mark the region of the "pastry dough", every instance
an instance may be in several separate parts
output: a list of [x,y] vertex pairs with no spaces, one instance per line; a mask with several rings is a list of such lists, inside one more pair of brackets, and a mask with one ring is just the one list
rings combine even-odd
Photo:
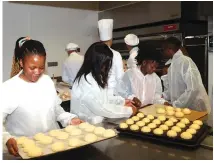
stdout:
[[[112,129],[106,129],[104,132],[103,137],[107,138],[114,137],[116,134],[114,130]],[[136,124],[136,126],[137,126],[137,125]]]
[[155,119],[155,121],[154,119],[152,123],[154,123],[158,125],[162,123],[161,122],[159,119]]
[[94,130],[94,134],[99,135],[97,136],[102,136],[105,130],[103,127],[96,127]]
[[140,118],[143,118],[144,116],[144,114],[143,113],[139,113],[136,115]]
[[145,126],[145,122],[141,121],[139,121],[135,124],[138,125],[140,127],[141,127]]
[[125,129],[129,127],[128,126],[126,123],[120,123],[120,127],[121,129]]
[[177,112],[181,112],[181,108],[175,108],[176,113]]
[[185,128],[187,126],[183,123],[180,122],[175,125],[181,128]]
[[69,143],[68,141],[69,146],[73,147],[77,147],[82,145],[82,141],[80,139],[76,138],[73,138],[69,139]]
[[176,133],[181,132],[181,128],[177,126],[174,126],[170,129],[175,131],[178,132]]
[[150,119],[146,118],[145,117],[142,121],[146,123],[149,123],[150,121]]
[[83,129],[87,128],[88,124],[89,126],[90,124],[86,122],[82,123],[79,125],[80,130],[81,129]]
[[152,115],[148,115],[147,118],[151,120],[155,119],[154,118],[154,116]]
[[158,119],[161,121],[165,121],[166,119],[166,117],[164,116],[158,116]]
[[194,123],[192,124],[196,124],[201,126],[202,124],[203,126],[203,122],[200,120],[196,120],[192,122]]
[[35,142],[34,141],[30,139],[26,139],[22,144],[23,149],[24,148],[29,145],[35,145]]
[[65,146],[63,142],[57,142],[53,144],[52,144],[51,148],[53,152],[57,152],[65,150]]
[[188,129],[185,131],[193,135],[196,134],[196,130],[192,128]]
[[169,116],[172,116],[176,113],[172,110],[169,110],[165,113]]
[[138,121],[139,119],[139,117],[137,116],[133,116],[132,119],[134,121]]
[[163,130],[159,128],[155,128],[157,129],[154,129],[153,133],[156,135],[162,135],[163,134]]
[[43,152],[41,148],[34,146],[36,147],[29,148],[28,155],[30,157],[37,157],[42,156]]
[[[59,136],[58,134],[56,138],[62,140],[64,140],[68,138],[69,136],[69,134],[65,132],[60,132]],[[71,131],[70,135],[72,133]]]
[[84,138],[85,141],[89,143],[95,142],[97,140],[97,136],[95,134],[89,133],[90,134],[86,134]]
[[41,133],[37,133],[34,137],[34,139],[38,141],[42,139],[45,135],[46,134]]
[[17,138],[17,143],[18,145],[22,145],[26,140],[30,140],[26,137],[24,136]]
[[165,112],[166,112],[164,108],[159,108],[155,111],[159,114],[165,114]]
[[70,131],[70,135],[73,136],[81,135],[82,133],[82,131],[81,130],[77,128],[78,129],[74,129]]
[[175,115],[177,118],[182,118],[184,115],[184,113],[180,112],[176,112]]
[[76,126],[70,125],[66,127],[65,130],[66,132],[70,133],[72,130],[78,128]]
[[53,140],[53,138],[49,136],[43,136],[39,141],[39,143],[47,145],[47,144],[51,144]]
[[180,122],[185,124],[189,124],[191,122],[186,118],[182,118]]
[[165,131],[169,129],[170,128],[166,125],[161,125],[158,127]]
[[170,110],[174,110],[174,108],[170,106],[166,106],[165,109],[166,107],[166,111]]
[[58,130],[51,130],[49,133],[50,136],[55,137],[62,131]]
[[141,131],[145,133],[147,133],[151,132],[151,129],[149,127],[145,126],[143,127],[142,127]]
[[28,151],[32,150],[30,149],[36,147],[36,145],[34,144],[29,144],[31,145],[27,145],[23,148],[23,152],[28,153]]
[[191,110],[187,108],[185,108],[184,110],[183,108],[183,113],[186,114],[191,114]]
[[191,124],[189,128],[192,128],[196,130],[200,129],[200,126],[197,124],[192,124],[192,126]]
[[173,126],[173,122],[169,120],[165,122],[165,126],[166,125],[170,127]]
[[129,120],[126,120],[126,122],[129,126],[130,125],[134,124],[134,121],[131,119],[127,119]]
[[154,123],[150,123],[149,125],[148,123],[148,127],[152,129],[156,128],[158,126]]
[[92,125],[88,125],[86,129],[85,127],[85,131],[88,132],[93,132],[95,128],[96,127]]
[[184,132],[180,135],[182,139],[186,139],[187,140],[192,139],[192,134],[191,134],[188,132]]
[[176,118],[172,117],[170,118],[169,119],[169,120],[175,123],[175,122],[179,122],[178,121]]
[[170,137],[176,137],[177,136],[177,132],[174,131],[174,130],[170,130],[167,132],[167,136]]
[[133,131],[139,130],[139,126],[135,124],[134,124],[130,126],[130,129]]

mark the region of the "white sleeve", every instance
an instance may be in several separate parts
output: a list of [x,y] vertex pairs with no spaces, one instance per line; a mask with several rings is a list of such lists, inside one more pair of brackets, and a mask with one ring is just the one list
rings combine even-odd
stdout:
[[170,101],[170,97],[169,88],[168,76],[166,75],[162,76],[161,78],[163,82],[164,90],[162,94],[163,94],[163,98],[168,101]]
[[132,114],[132,109],[131,107],[127,107],[122,105],[111,104],[107,102],[102,101],[100,97],[99,93],[91,93],[93,92],[97,92],[92,90],[93,91],[88,92],[82,99],[82,104],[80,105],[85,105],[90,111],[96,115],[108,118],[119,118],[130,117]]
[[65,63],[63,63],[62,76],[62,80],[67,83],[70,83],[70,80],[68,75],[67,70]]
[[156,75],[156,86],[155,95],[153,103],[156,104],[164,104],[164,102],[166,102],[162,97],[162,86],[160,78]]
[[117,82],[121,79],[124,73],[123,67],[123,63],[122,58],[120,53],[118,51],[118,55],[114,55],[116,56],[116,64],[115,62],[116,70],[116,74]]

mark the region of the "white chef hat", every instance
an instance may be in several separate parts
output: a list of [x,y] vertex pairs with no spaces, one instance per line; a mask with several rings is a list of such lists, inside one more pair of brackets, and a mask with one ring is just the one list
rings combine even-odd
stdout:
[[98,21],[98,26],[100,38],[101,41],[107,41],[111,39],[112,39],[113,27],[113,19],[103,19]]
[[73,43],[69,43],[69,45],[68,43],[65,50],[67,51],[72,50],[76,50],[80,47],[78,45]]
[[136,35],[132,34],[130,34],[126,35],[126,37],[124,39],[124,40],[126,44],[131,46],[135,46],[139,44],[139,39]]

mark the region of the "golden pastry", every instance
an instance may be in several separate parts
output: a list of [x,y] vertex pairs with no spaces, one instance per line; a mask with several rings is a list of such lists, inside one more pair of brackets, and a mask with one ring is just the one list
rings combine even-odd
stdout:
[[168,127],[173,126],[173,122],[168,120],[168,121],[165,122],[165,125],[170,126]]
[[173,130],[177,132],[177,133],[180,132],[181,132],[181,128],[177,126],[173,126],[171,130]]
[[137,116],[133,116],[132,119],[134,121],[139,121],[139,117]]
[[184,132],[180,135],[182,139],[186,139],[187,140],[192,139],[192,134],[191,134],[188,132]]
[[165,121],[166,119],[166,117],[164,116],[158,116],[158,119],[161,121]]
[[139,126],[134,124],[130,126],[130,129],[133,131],[135,131],[139,130]]
[[141,131],[145,133],[147,133],[151,132],[151,129],[149,127],[145,126],[143,127],[142,127]]
[[181,128],[185,128],[187,126],[183,123],[180,122],[175,125]]
[[166,125],[161,125],[158,127],[165,131],[169,129],[170,128]]
[[182,110],[184,114],[189,115],[187,114],[191,114],[191,110],[187,108],[186,108]]
[[161,122],[159,119],[156,119],[151,122],[154,123],[158,125],[162,123]]
[[192,128],[188,129],[185,131],[193,135],[196,134],[196,130]]
[[191,122],[186,118],[182,118],[180,122],[184,123],[185,124],[189,124]]
[[139,113],[136,115],[140,118],[143,118],[144,116],[144,114],[143,113]]
[[192,122],[194,123],[192,124],[196,124],[201,126],[202,124],[203,126],[203,122],[200,120],[196,120]]
[[172,138],[177,136],[177,132],[176,132],[173,130],[169,130],[167,133],[168,138],[169,137],[173,137]]
[[129,120],[126,120],[126,122],[129,126],[130,125],[134,124],[134,121],[131,119],[127,119]]
[[196,130],[200,129],[200,126],[197,124],[192,124],[192,126],[191,124],[189,128],[192,128]]
[[175,108],[176,113],[177,112],[181,112],[181,108]]
[[175,109],[171,106],[167,106],[165,107],[167,111],[169,110],[173,110]]
[[145,126],[145,122],[141,121],[139,121],[135,124],[138,125],[140,127],[141,127]]
[[150,123],[149,125],[148,123],[148,127],[152,129],[156,128],[158,126],[154,123]]
[[154,116],[152,115],[148,115],[147,118],[151,120],[155,119],[154,118]]
[[184,113],[180,112],[176,112],[175,115],[177,118],[182,118],[184,115]]
[[178,121],[176,118],[172,117],[170,118],[169,119],[169,120],[175,123],[175,122],[179,122]]
[[157,129],[154,129],[153,133],[156,135],[162,135],[163,134],[163,130],[159,128],[155,128]]
[[129,127],[128,126],[126,123],[120,123],[120,127],[121,129],[125,129]]
[[159,108],[155,111],[159,114],[165,114],[165,112],[166,112],[164,108]]
[[146,123],[149,123],[150,121],[150,119],[146,118],[145,117],[142,121]]
[[176,113],[172,110],[167,110],[166,114],[169,116],[172,116]]

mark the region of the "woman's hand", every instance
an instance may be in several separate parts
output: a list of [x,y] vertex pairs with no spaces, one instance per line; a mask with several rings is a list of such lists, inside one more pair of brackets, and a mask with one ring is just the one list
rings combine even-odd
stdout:
[[138,109],[131,103],[128,104],[124,106],[126,106],[131,107],[133,112],[132,115],[135,115],[138,111]]
[[18,148],[16,140],[14,138],[11,138],[7,141],[6,145],[10,154],[16,156],[16,157],[19,156],[18,152]]
[[167,102],[164,102],[164,105],[171,106],[173,106]]
[[73,118],[70,123],[70,125],[78,125],[84,122],[85,121],[80,120],[82,119],[77,118]]
[[140,100],[136,97],[134,97],[133,100],[133,104],[137,107],[141,107],[142,104]]

